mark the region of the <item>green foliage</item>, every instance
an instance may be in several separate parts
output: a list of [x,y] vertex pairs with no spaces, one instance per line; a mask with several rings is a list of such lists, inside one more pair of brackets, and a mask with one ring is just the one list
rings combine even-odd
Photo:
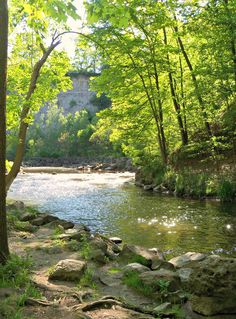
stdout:
[[86,236],[84,236],[81,238],[80,245],[80,255],[86,260],[88,260],[90,258],[91,252],[91,247],[88,240]]
[[96,289],[97,287],[95,282],[94,281],[94,274],[95,270],[94,269],[90,267],[91,268],[87,268],[84,274],[80,280],[80,281],[77,286],[80,289],[84,287],[89,287],[93,289]]
[[225,179],[221,180],[219,186],[218,191],[218,195],[222,201],[232,201],[235,197],[236,189],[235,184],[228,180],[223,180]]
[[79,244],[77,240],[73,240],[73,239],[68,242],[66,247],[71,251],[79,251],[80,249],[80,248]]
[[126,285],[133,288],[141,293],[146,296],[150,296],[154,294],[152,293],[159,292],[161,299],[165,297],[166,297],[167,293],[168,295],[170,282],[165,280],[157,280],[153,281],[151,285],[149,285],[145,284],[141,279],[140,280],[139,273],[134,271],[130,271],[125,274],[125,275],[123,280]]
[[[21,319],[21,307],[24,306],[25,302],[29,297],[36,298],[40,298],[41,294],[34,286],[30,279],[30,272],[32,268],[32,260],[27,257],[23,258],[19,257],[15,255],[11,255],[6,264],[0,266],[0,288],[13,288],[13,292],[11,296],[0,300],[0,315],[7,319]],[[18,289],[18,288],[22,289],[20,295]],[[15,288],[15,294],[14,292]]]
[[29,282],[30,268],[31,270],[32,265],[32,261],[28,258],[21,258],[15,255],[11,255],[5,266],[0,266],[0,287],[11,287],[24,288]]
[[149,263],[147,259],[140,255],[137,255],[133,257],[128,261],[131,263],[137,263],[141,264],[145,266],[149,266]]
[[85,157],[109,154],[113,154],[113,148],[105,143],[101,143],[100,141],[92,140],[91,137],[94,131],[97,120],[96,116],[92,117],[86,109],[82,110],[73,114],[64,114],[63,110],[54,105],[49,108],[46,114],[42,114],[40,117],[29,130],[26,154],[26,158],[39,157],[48,157],[52,158],[84,156]]
[[123,280],[124,283],[128,286],[135,289],[136,290],[146,296],[148,296],[152,295],[154,291],[152,287],[144,284],[139,277],[139,275],[137,272],[131,271],[132,272],[127,272]]

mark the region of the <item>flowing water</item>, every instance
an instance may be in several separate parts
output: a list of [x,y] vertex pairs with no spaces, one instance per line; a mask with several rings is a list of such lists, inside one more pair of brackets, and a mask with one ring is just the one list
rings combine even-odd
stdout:
[[92,231],[96,231],[107,235],[120,236],[125,242],[149,247],[158,247],[167,253],[177,255],[189,251],[221,253],[236,257],[236,203],[223,204],[215,201],[199,201],[154,194],[136,187],[130,181],[133,177],[133,173],[82,173],[80,174],[20,174],[14,182],[8,194],[9,198],[20,200],[35,205],[42,211],[47,211],[59,217],[78,223],[83,223],[90,227]]

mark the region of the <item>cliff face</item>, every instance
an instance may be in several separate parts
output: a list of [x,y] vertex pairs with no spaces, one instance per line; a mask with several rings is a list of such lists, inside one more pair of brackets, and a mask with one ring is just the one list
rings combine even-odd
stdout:
[[82,109],[86,109],[93,114],[99,111],[97,107],[91,103],[91,99],[97,94],[89,90],[89,81],[90,77],[95,75],[95,74],[75,72],[72,72],[67,75],[70,76],[73,83],[73,89],[66,92],[61,92],[58,96],[58,106],[64,109],[65,114],[70,113],[74,113]]

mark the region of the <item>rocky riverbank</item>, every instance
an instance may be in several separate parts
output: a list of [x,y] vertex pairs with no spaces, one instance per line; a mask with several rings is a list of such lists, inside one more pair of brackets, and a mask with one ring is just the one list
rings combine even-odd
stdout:
[[130,159],[124,157],[116,158],[109,157],[107,158],[95,158],[97,159],[84,158],[33,158],[24,162],[22,167],[23,171],[28,172],[34,172],[38,171],[47,172],[70,173],[81,171],[81,172],[94,171],[100,172],[105,171],[136,171],[132,164]]
[[[107,238],[99,234],[93,234],[85,225],[72,223],[58,218],[49,214],[41,214],[25,207],[23,203],[18,202],[8,206],[8,215],[10,231],[10,240],[11,252],[23,258],[27,256],[33,259],[33,265],[31,271],[31,282],[39,292],[39,297],[27,296],[21,311],[22,318],[54,319],[60,316],[71,319],[101,319],[110,318],[129,319],[134,318],[141,319],[164,318],[206,318],[225,319],[236,318],[236,259],[191,252],[167,260],[162,252],[157,248],[146,249],[141,247],[122,243],[120,238]],[[11,294],[6,287],[0,289],[0,306],[3,298],[9,298],[9,303],[13,294],[17,296],[26,288],[11,288]],[[4,310],[0,308],[0,317],[12,319]]]

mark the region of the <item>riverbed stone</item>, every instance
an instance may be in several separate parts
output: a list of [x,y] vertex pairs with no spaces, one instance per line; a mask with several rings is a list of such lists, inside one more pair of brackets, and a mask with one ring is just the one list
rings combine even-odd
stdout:
[[51,280],[76,281],[80,280],[84,273],[87,267],[87,263],[83,261],[71,259],[66,259],[58,262],[58,263],[49,274],[49,279]]
[[207,257],[205,254],[193,252],[187,252],[186,254],[172,258],[170,261],[169,259],[169,263],[171,263],[177,268],[179,268],[187,266],[189,264],[193,264],[196,262],[198,262],[203,260]]
[[147,267],[139,263],[131,263],[129,264],[124,267],[123,266],[123,271],[124,275],[126,275],[134,272],[139,273],[140,273],[140,274],[144,272],[151,271],[150,268]]
[[160,289],[157,282],[161,280],[169,283],[168,287],[168,291],[172,292],[175,291],[179,290],[181,285],[180,279],[177,273],[169,270],[164,269],[160,269],[160,270],[145,272],[139,275],[139,277],[143,283],[154,288],[157,291],[159,291]]
[[123,260],[132,262],[136,262],[148,267],[151,267],[153,259],[158,258],[162,259],[164,257],[160,254],[157,254],[147,249],[140,246],[132,245],[125,244],[120,254],[120,256]]
[[45,225],[53,221],[58,220],[58,217],[47,214],[40,214],[39,216],[29,222],[33,225],[38,226],[40,226]]
[[195,268],[189,279],[189,289],[192,294],[191,299],[190,299],[193,311],[195,311],[206,316],[214,315],[223,313],[225,314],[230,313],[236,314],[236,258],[227,258],[216,256],[210,256],[202,262],[200,262],[197,268]]

